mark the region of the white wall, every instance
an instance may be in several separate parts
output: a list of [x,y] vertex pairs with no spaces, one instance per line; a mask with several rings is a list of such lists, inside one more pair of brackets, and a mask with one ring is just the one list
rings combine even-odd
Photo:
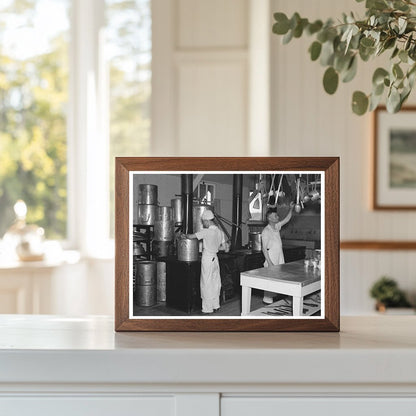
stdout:
[[[371,182],[371,115],[359,117],[352,114],[350,106],[352,92],[357,89],[369,91],[373,64],[359,64],[359,77],[350,84],[342,84],[334,97],[326,95],[322,87],[323,68],[310,61],[307,50],[311,42],[309,38],[295,39],[288,45],[283,46],[277,36],[271,34],[268,40],[263,35],[264,24],[272,24],[272,12],[281,10],[289,14],[295,11],[311,18],[339,17],[343,11],[360,10],[363,5],[349,0],[154,0],[153,15],[153,112],[152,137],[153,155],[182,156],[221,156],[267,155],[269,147],[271,156],[314,156],[333,155],[341,157],[341,240],[415,240],[416,212],[375,212],[370,210]],[[367,294],[371,283],[385,273],[397,278],[402,287],[416,297],[415,255],[414,251],[404,252],[341,251],[341,314],[362,314],[371,312],[373,303]],[[87,289],[94,296],[85,313],[113,313],[113,262],[89,263]],[[270,125],[265,128],[260,123],[266,123],[270,112]],[[270,143],[265,143],[270,130]],[[270,41],[270,57],[267,51]]]
[[[416,213],[412,211],[406,212],[373,212],[370,207],[372,168],[372,125],[371,114],[359,117],[352,114],[350,107],[352,91],[359,89],[369,93],[371,89],[371,75],[378,62],[359,64],[359,76],[349,84],[342,84],[334,96],[327,95],[322,88],[322,79],[324,68],[315,62],[311,62],[307,50],[312,40],[308,37],[293,40],[289,45],[282,45],[279,37],[272,35],[272,68],[271,147],[273,155],[286,156],[341,156],[341,240],[416,240]],[[400,285],[416,297],[415,252],[363,251],[341,251],[341,310],[343,314],[367,313],[372,311],[373,302],[367,294],[372,282],[384,274],[389,274],[398,280]],[[295,11],[310,19],[341,16],[342,11],[363,10],[363,5],[347,0],[290,0],[272,0],[272,11],[282,11],[290,15]],[[410,102],[415,102],[414,93]],[[378,65],[383,64],[379,57]]]

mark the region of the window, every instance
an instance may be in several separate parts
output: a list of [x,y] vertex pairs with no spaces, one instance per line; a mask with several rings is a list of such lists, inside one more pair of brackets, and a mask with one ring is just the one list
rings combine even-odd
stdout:
[[128,155],[148,155],[150,136],[151,57],[151,0],[3,0],[0,6],[0,238],[13,221],[13,206],[17,199],[24,199],[28,206],[27,220],[45,228],[47,238],[68,239],[72,246],[90,254],[98,244],[113,235],[114,211],[114,157]]
[[206,204],[212,205],[215,198],[215,185],[216,184],[203,182],[198,185],[198,198],[201,203]]
[[114,236],[114,157],[119,156],[142,156],[149,155],[150,122],[151,70],[151,7],[150,0],[106,0],[107,55],[109,68],[110,95],[110,144],[109,148],[110,160],[110,235]]
[[32,1],[4,0],[0,7],[0,238],[14,220],[13,206],[18,199],[24,199],[28,206],[28,221],[44,227],[48,238],[65,238],[67,222],[67,163],[66,106],[68,98],[68,75],[69,17],[70,5],[68,0],[36,0]]

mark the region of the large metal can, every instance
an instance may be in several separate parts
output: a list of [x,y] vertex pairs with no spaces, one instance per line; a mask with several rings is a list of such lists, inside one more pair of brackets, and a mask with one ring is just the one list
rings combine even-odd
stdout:
[[261,252],[262,250],[262,246],[261,233],[259,232],[250,232],[249,235],[250,246],[252,251],[255,252]]
[[180,223],[180,225],[183,221],[182,204],[182,199],[183,198],[179,197],[171,200],[171,204],[173,211],[173,218],[172,218],[175,223],[176,224]]
[[172,221],[156,221],[154,225],[154,240],[161,241],[172,241],[174,237],[174,222]]
[[178,245],[177,249],[178,253],[178,260],[188,262],[198,261],[199,247],[198,243],[198,239],[180,238],[178,240]]
[[203,229],[203,225],[202,222],[201,217],[204,211],[209,210],[214,211],[214,207],[210,205],[201,204],[197,204],[193,206],[193,231],[194,233],[199,231]]
[[157,286],[155,285],[144,285],[140,286],[138,285],[134,294],[134,298],[136,306],[143,306],[147,307],[154,306],[157,302]]
[[158,262],[157,265],[157,301],[165,302],[166,300],[166,263],[164,262]]
[[157,209],[158,207],[155,205],[150,205],[141,204],[137,205],[137,216],[135,220],[135,224],[144,225],[154,225],[156,217]]
[[136,289],[134,295],[136,305],[141,306],[152,306],[156,304],[157,300],[157,263],[154,261],[145,260],[141,260],[136,262]]
[[159,206],[158,208],[157,217],[157,221],[171,221],[172,219],[172,207],[168,206]]
[[157,264],[155,261],[147,260],[139,260],[136,264],[136,285],[155,285],[157,282],[156,276]]
[[146,184],[139,184],[138,187],[138,204],[157,205],[158,203],[158,188],[156,185]]
[[171,241],[161,241],[153,240],[152,243],[152,253],[155,258],[162,257],[166,257],[173,254],[173,242]]

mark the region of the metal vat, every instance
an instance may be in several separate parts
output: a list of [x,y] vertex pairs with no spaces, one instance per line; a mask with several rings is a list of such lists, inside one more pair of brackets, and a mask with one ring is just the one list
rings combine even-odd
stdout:
[[157,221],[171,221],[172,219],[172,207],[168,206],[159,206],[158,209],[157,217]]
[[138,187],[138,199],[137,203],[140,204],[153,205],[157,205],[158,203],[158,188],[156,185],[146,184],[139,184]]
[[171,204],[173,212],[173,218],[172,218],[175,223],[175,224],[182,223],[183,221],[183,219],[182,214],[183,216],[182,209],[182,199],[183,198],[179,197],[171,200]]
[[144,261],[136,261],[136,282],[135,301],[136,305],[141,306],[152,306],[156,304],[157,300],[157,263],[154,261],[142,260]]
[[250,246],[252,251],[255,252],[261,252],[262,250],[262,246],[261,233],[259,232],[250,232],[249,235]]
[[152,245],[152,252],[153,256],[157,258],[160,257],[166,257],[173,254],[173,242],[169,241],[159,241],[153,240]]
[[198,239],[180,238],[178,241],[178,260],[188,262],[198,261],[199,247],[198,243]]
[[154,240],[159,241],[172,241],[174,237],[174,222],[172,221],[156,221],[154,224]]
[[214,211],[214,207],[210,205],[198,204],[193,206],[193,231],[194,233],[199,231],[204,228],[201,219],[202,214],[205,210],[209,210]]
[[147,205],[139,204],[137,207],[137,217],[135,223],[141,225],[154,225],[156,217],[157,207],[156,205]]
[[148,260],[141,260],[136,262],[136,285],[156,285],[156,262]]
[[143,285],[141,286],[137,286],[136,289],[134,296],[135,300],[135,305],[144,307],[143,306],[147,307],[154,306],[157,302],[157,289],[156,285]]
[[166,300],[166,263],[164,262],[158,262],[157,265],[157,301],[165,302]]

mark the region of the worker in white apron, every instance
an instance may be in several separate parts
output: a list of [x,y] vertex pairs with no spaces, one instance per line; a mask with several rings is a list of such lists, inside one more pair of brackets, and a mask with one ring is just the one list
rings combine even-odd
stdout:
[[[285,218],[281,221],[276,211],[274,210],[269,210],[266,215],[266,218],[269,224],[262,230],[262,250],[265,258],[264,267],[268,267],[285,263],[281,238],[280,233],[281,228],[290,221],[293,212],[294,204],[295,203],[291,202],[289,211]],[[264,291],[263,302],[267,304],[273,303],[274,292]]]
[[201,264],[201,271],[200,284],[202,303],[202,312],[208,314],[218,310],[220,306],[220,296],[221,284],[220,269],[217,254],[220,248],[227,248],[223,232],[213,223],[214,215],[212,211],[207,209],[203,213],[201,218],[204,228],[194,234],[187,236],[191,238],[203,239],[203,246]]

